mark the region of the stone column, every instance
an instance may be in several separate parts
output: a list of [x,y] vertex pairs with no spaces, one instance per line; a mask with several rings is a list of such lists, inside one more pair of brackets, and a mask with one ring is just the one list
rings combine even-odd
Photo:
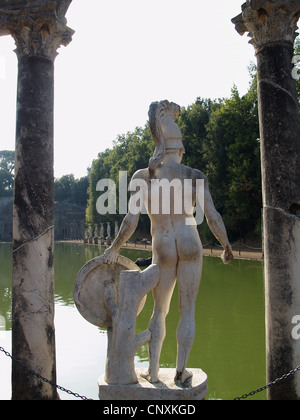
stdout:
[[[257,58],[258,90],[263,191],[263,200],[265,275],[267,375],[267,382],[273,381],[300,365],[300,341],[293,338],[292,333],[293,326],[292,321],[294,316],[300,315],[300,136],[299,113],[295,81],[292,76],[293,45],[296,37],[296,27],[300,14],[300,0],[248,0],[242,7],[242,13],[232,20],[241,36],[247,31],[255,50]],[[300,400],[300,376],[297,374],[269,389],[268,398],[272,400]]]
[[[73,31],[66,27],[65,13],[72,0],[60,0],[56,1],[28,1],[21,9],[19,5],[8,11],[9,7],[0,10],[0,32],[11,34],[15,41],[18,60],[18,76],[14,198],[13,221],[13,267],[12,348],[13,356],[44,377],[56,383],[54,312],[54,203],[53,144],[54,71],[54,62],[59,46],[69,44]],[[49,400],[58,399],[57,389],[42,381],[13,362],[12,371],[12,400]]]

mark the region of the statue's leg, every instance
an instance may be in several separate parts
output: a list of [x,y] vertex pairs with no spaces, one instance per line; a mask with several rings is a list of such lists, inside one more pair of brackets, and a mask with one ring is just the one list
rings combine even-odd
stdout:
[[177,332],[177,343],[178,347],[177,354],[177,371],[175,380],[178,385],[184,386],[188,386],[192,375],[186,370],[186,366],[191,349],[194,341],[195,333],[195,306],[201,279],[203,258],[201,252],[197,257],[197,253],[190,259],[179,260],[177,273],[179,296],[180,322],[179,322]]
[[157,287],[153,289],[154,305],[154,311],[148,327],[151,332],[151,339],[149,343],[149,370],[146,376],[145,374],[146,379],[153,383],[158,382],[159,361],[163,342],[166,334],[165,321],[167,315],[169,311],[170,303],[175,285],[176,281],[176,273],[178,257],[175,241],[169,238],[166,242],[163,237],[158,240],[153,240],[153,263],[159,265],[160,273],[160,279]]
[[166,335],[165,319],[169,311],[170,303],[175,285],[176,279],[176,267],[160,267],[161,279],[162,279],[158,286],[153,290],[154,302],[154,311],[148,327],[151,332],[151,339],[149,343],[149,371],[147,377],[148,380],[153,383],[158,382],[159,360],[164,339]]

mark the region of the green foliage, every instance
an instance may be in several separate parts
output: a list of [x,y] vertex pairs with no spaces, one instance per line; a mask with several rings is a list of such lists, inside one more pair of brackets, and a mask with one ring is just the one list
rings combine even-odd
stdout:
[[[238,90],[234,87],[230,98],[214,101],[207,99],[197,98],[195,103],[182,110],[177,122],[182,132],[185,149],[185,154],[182,163],[201,170],[206,174],[209,180],[212,194],[216,207],[222,215],[232,238],[243,236],[260,226],[261,208],[260,150],[257,103],[255,66],[251,66],[251,84],[246,95],[240,97]],[[123,215],[108,215],[101,216],[97,214],[96,205],[97,199],[102,193],[96,191],[96,185],[100,179],[113,179],[118,189],[118,181],[119,171],[128,171],[128,182],[135,171],[148,166],[149,158],[153,155],[154,145],[148,124],[143,128],[139,127],[133,132],[118,137],[112,148],[100,153],[93,163],[89,176],[89,197],[86,218],[87,224],[94,225],[106,221],[123,220]],[[199,229],[204,240],[213,239],[205,222]],[[148,218],[142,217],[142,225],[149,226]]]
[[13,191],[14,177],[14,151],[9,151],[3,150],[5,151],[0,151],[0,197],[12,195]]
[[[250,232],[259,233],[261,213],[260,145],[257,109],[256,78],[256,69],[253,64],[250,69],[251,77],[251,84],[246,95],[240,96],[238,90],[234,87],[230,98],[213,101],[209,99],[196,98],[195,103],[183,109],[177,122],[182,131],[185,150],[183,164],[202,170],[208,178],[215,206],[222,215],[230,235],[233,239],[246,235]],[[125,215],[98,215],[95,202],[103,192],[96,191],[97,182],[102,179],[110,179],[114,181],[117,189],[117,211],[118,209],[119,171],[127,171],[127,182],[137,170],[148,166],[148,162],[154,151],[154,144],[148,123],[143,127],[138,127],[132,132],[118,136],[112,148],[100,153],[93,162],[88,176],[76,180],[73,174],[67,175],[55,180],[55,201],[67,201],[86,207],[86,224],[94,226],[101,222],[122,220]],[[14,152],[2,151],[0,155],[0,196],[12,194],[14,162]],[[199,230],[205,242],[211,240],[212,236],[205,221]],[[149,221],[147,216],[141,216],[139,228],[149,233]]]
[[[76,179],[73,174],[70,175],[65,175],[55,180],[54,184],[55,190],[55,201],[63,201],[68,200],[73,203],[82,206],[86,206],[88,197],[87,191],[89,183],[88,176]],[[13,194],[14,174],[15,161],[14,156],[14,151],[0,151],[0,197],[12,195]]]
[[[182,164],[202,170],[208,178],[215,206],[222,216],[232,240],[251,233],[261,234],[261,209],[262,205],[261,190],[260,147],[257,96],[257,82],[256,65],[251,62],[249,67],[250,83],[248,92],[241,97],[236,87],[233,87],[231,97],[214,101],[198,97],[195,103],[183,109],[177,122],[182,132],[185,150]],[[149,157],[153,156],[154,146],[148,123],[143,127],[138,127],[132,132],[118,136],[112,148],[100,153],[94,161],[87,177],[75,179],[73,175],[67,175],[55,180],[55,201],[67,200],[86,207],[86,223],[93,226],[101,222],[122,220],[125,215],[98,215],[96,208],[96,202],[101,193],[96,191],[97,182],[102,179],[110,179],[115,182],[117,190],[117,210],[118,204],[119,171],[127,171],[128,181],[137,170],[148,166]],[[14,152],[2,151],[0,155],[0,196],[12,195],[13,187]],[[205,242],[214,239],[205,221],[199,229]],[[146,232],[150,229],[147,216],[141,216],[140,227],[144,227]],[[295,42],[295,55],[300,55],[300,38]],[[298,100],[300,104],[300,79],[297,83]]]
[[[86,223],[93,226],[102,222],[113,221],[122,221],[124,215],[98,215],[96,208],[96,203],[98,198],[102,193],[96,191],[97,182],[103,179],[110,179],[115,182],[117,195],[117,209],[118,211],[119,171],[127,171],[127,175],[128,183],[135,172],[139,169],[147,167],[149,159],[153,154],[154,150],[154,145],[148,124],[143,128],[137,127],[134,132],[129,132],[125,135],[120,135],[115,141],[112,149],[109,149],[99,154],[97,159],[93,161],[91,170],[89,174],[89,185],[88,192],[89,196],[86,214]],[[149,230],[149,222],[147,216],[142,216],[140,226],[145,226],[145,231]]]
[[204,166],[203,153],[203,145],[207,135],[207,131],[206,127],[209,121],[212,110],[216,104],[210,100],[206,100],[199,98],[197,98],[196,102],[188,107],[187,109],[183,108],[180,116],[177,122],[182,132],[184,141],[185,153],[182,163],[193,168],[200,168]]
[[61,202],[67,200],[71,203],[76,204],[80,206],[86,206],[88,197],[87,191],[88,187],[88,176],[79,179],[75,179],[74,174],[65,175],[60,178],[55,179],[54,185],[55,197],[55,201]]
[[261,215],[261,190],[260,167],[260,149],[258,116],[256,90],[252,89],[244,96],[240,97],[237,89],[233,87],[231,98],[222,100],[217,108],[211,114],[207,129],[207,137],[203,147],[203,154],[206,165],[205,172],[211,185],[212,194],[217,208],[222,215],[227,226],[235,236],[244,236],[248,231],[253,229]]

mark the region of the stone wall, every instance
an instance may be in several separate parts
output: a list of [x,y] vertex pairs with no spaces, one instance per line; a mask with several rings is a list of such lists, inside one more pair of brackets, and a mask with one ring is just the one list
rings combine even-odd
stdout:
[[[85,232],[85,208],[65,201],[66,202],[59,202],[55,203],[55,240],[65,240],[69,239],[72,240],[83,239]],[[0,197],[0,242],[12,242],[12,219],[13,197]]]
[[55,229],[54,236],[55,240],[73,240],[84,239],[85,229],[85,208],[69,202],[67,201],[55,203],[54,223]]

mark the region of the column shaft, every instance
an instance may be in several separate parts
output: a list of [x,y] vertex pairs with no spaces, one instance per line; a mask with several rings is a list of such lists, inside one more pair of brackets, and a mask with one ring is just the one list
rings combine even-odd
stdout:
[[[264,215],[266,308],[267,382],[272,381],[293,369],[300,364],[300,343],[292,338],[292,320],[295,315],[300,315],[300,133],[299,114],[295,81],[292,77],[292,66],[293,48],[291,44],[277,44],[263,47],[257,54],[258,66],[258,91],[261,134],[261,145]],[[269,399],[275,400],[300,399],[300,382],[295,375],[268,390]]]
[[[54,272],[53,205],[54,199],[53,190],[54,186],[53,165],[53,97],[54,67],[53,62],[44,57],[19,57],[16,139],[15,164],[15,173],[13,243],[13,323],[12,327],[13,355],[36,372],[56,383],[54,317]],[[58,399],[56,390],[13,362],[12,378],[13,388],[12,399]]]
[[[296,89],[296,83],[292,76],[293,43],[296,37],[297,24],[300,14],[300,0],[247,0],[242,6],[242,13],[232,20],[241,36],[247,31],[256,50],[257,62],[259,114],[261,145],[262,185],[264,210],[263,214],[264,234],[266,325],[267,381],[271,382],[281,377],[300,365],[300,340],[293,337],[293,318],[300,315],[300,131],[299,112]],[[300,400],[300,375],[294,375],[268,389],[268,400]]]
[[[8,1],[0,8],[0,36],[9,34],[15,39],[18,62],[18,86],[15,161],[15,174],[13,218],[12,341],[12,351],[14,358],[33,371],[55,384],[56,378],[54,315],[54,197],[53,150],[54,65],[57,49],[62,45],[68,46],[74,31],[67,27],[65,14],[72,0],[37,0],[33,1]],[[12,371],[12,400],[54,400],[59,398],[56,387],[40,379],[13,360]]]

